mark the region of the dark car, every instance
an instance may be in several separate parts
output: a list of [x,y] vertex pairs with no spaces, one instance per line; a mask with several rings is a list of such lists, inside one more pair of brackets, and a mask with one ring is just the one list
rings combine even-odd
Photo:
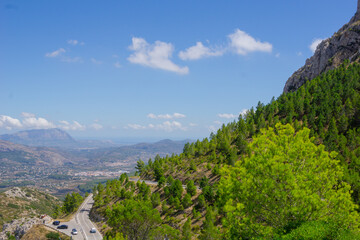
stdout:
[[68,225],[61,225],[56,228],[58,229],[68,229]]
[[53,225],[60,225],[60,221],[55,221],[54,220]]

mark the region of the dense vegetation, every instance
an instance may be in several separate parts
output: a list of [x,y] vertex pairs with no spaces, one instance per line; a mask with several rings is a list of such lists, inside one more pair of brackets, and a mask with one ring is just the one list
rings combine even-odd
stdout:
[[[111,236],[115,237],[117,232],[136,240],[126,231],[122,220],[112,218],[111,211],[117,211],[123,213],[140,206],[146,208],[139,212],[151,213],[156,226],[150,232],[169,226],[177,232],[172,238],[227,239],[278,238],[289,239],[359,239],[359,221],[358,206],[360,202],[360,65],[344,63],[337,69],[328,72],[306,83],[295,92],[281,95],[277,100],[273,98],[269,104],[265,105],[259,102],[256,109],[250,109],[244,116],[240,115],[238,121],[224,125],[217,132],[204,140],[186,144],[182,154],[163,158],[158,156],[146,164],[140,160],[137,165],[137,170],[143,178],[152,179],[158,181],[158,187],[153,192],[144,185],[120,182],[116,188],[97,189],[97,204],[108,209],[105,216],[111,228]],[[155,239],[155,235],[149,234],[141,239]],[[199,186],[201,190],[192,191],[194,183]],[[186,194],[182,187],[182,184],[188,184]],[[151,212],[151,203],[157,212]]]
[[58,205],[57,206],[54,214],[54,217],[57,217],[70,214],[73,213],[78,210],[79,206],[80,206],[84,199],[79,193],[73,192],[74,193],[69,193],[66,195],[63,203],[62,206]]
[[[137,181],[137,183],[130,181],[126,174],[122,174],[119,179],[109,180],[104,187],[101,183],[93,190],[95,203],[92,210],[104,216],[107,220],[103,230],[105,231],[105,239],[123,239],[123,236],[127,236],[130,239],[163,239],[167,236],[177,239],[181,236],[180,231],[170,226],[178,223],[166,213],[174,213],[176,207],[168,205],[166,202],[161,202],[160,197],[160,192],[151,192],[151,188],[144,182]],[[180,188],[182,192],[182,187],[180,182]]]

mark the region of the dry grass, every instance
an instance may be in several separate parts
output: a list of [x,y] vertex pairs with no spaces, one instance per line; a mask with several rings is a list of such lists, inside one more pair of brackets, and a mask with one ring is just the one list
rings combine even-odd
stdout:
[[[20,239],[25,240],[47,240],[46,234],[50,233],[51,232],[58,232],[54,230],[43,225],[35,225]],[[59,232],[61,240],[62,239],[69,240],[70,238],[70,237],[64,234],[60,233]]]

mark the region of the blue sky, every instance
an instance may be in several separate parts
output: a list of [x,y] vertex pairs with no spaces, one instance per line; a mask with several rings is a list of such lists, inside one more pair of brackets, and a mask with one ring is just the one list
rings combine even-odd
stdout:
[[311,45],[315,40],[328,38],[352,17],[356,10],[356,0],[278,1],[255,0],[251,1],[192,1],[188,0],[160,1],[75,1],[71,0],[35,1],[0,0],[0,134],[27,129],[58,127],[68,131],[73,137],[158,139],[165,138],[177,139],[206,137],[223,123],[232,121],[243,111],[257,105],[258,101],[266,103],[274,96],[279,96],[288,77],[312,55]]

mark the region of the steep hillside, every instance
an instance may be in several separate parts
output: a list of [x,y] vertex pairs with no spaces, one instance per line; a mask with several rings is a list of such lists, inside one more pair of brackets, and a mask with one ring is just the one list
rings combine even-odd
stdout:
[[[218,214],[213,223],[217,223],[220,230],[224,227],[216,218],[226,219],[224,202],[220,200],[224,187],[219,187],[218,182],[224,181],[224,169],[232,169],[232,165],[242,166],[244,159],[251,157],[255,146],[249,143],[265,129],[272,127],[279,123],[292,125],[295,130],[299,131],[305,127],[310,129],[309,133],[316,145],[324,144],[327,151],[336,151],[343,173],[339,174],[342,180],[348,183],[351,189],[352,200],[359,205],[360,180],[360,65],[356,63],[351,64],[346,62],[336,69],[330,71],[306,83],[295,92],[281,95],[277,100],[273,99],[266,105],[259,102],[256,109],[251,109],[243,116],[239,116],[239,120],[225,125],[209,138],[185,145],[183,153],[177,156],[156,159],[144,166],[139,162],[137,167],[144,179],[150,179],[165,183],[169,177],[182,180],[183,185],[191,180],[200,185],[204,196],[208,206],[216,207]],[[194,202],[200,202],[198,197]],[[203,229],[207,226],[203,224]]]
[[38,217],[42,214],[46,214],[50,215],[54,214],[55,206],[60,204],[59,200],[51,195],[32,188],[22,188],[14,187],[0,194],[0,229],[2,229],[2,225],[14,219],[27,218]]
[[284,88],[284,93],[294,91],[304,84],[306,81],[311,80],[323,73],[340,66],[345,60],[349,60],[351,62],[359,62],[360,55],[359,51],[360,47],[360,1],[358,1],[358,8],[354,17],[331,37],[323,41],[318,45],[314,55],[311,58],[307,59],[305,65],[295,72],[287,81]]
[[184,152],[178,156],[163,158],[149,163],[142,172],[143,176],[152,179],[158,179],[162,176],[172,175],[184,180],[191,178],[199,181],[203,175],[210,171],[217,173],[222,164],[233,165],[240,155],[246,153],[248,143],[254,135],[258,134],[262,128],[273,127],[279,122],[284,124],[288,123],[292,125],[298,130],[304,127],[311,128],[311,136],[315,136],[317,144],[324,144],[329,151],[338,151],[338,157],[347,171],[346,179],[352,186],[354,200],[359,203],[360,183],[360,164],[359,160],[360,152],[360,65],[356,63],[352,64],[346,63],[338,68],[307,82],[295,92],[281,95],[277,100],[273,99],[266,105],[259,102],[256,109],[252,108],[243,116],[239,116],[239,121],[225,125],[209,138],[185,145]]
[[[105,224],[103,231],[107,233],[110,239],[120,233],[124,236],[132,236],[129,229],[121,226],[132,224],[138,212],[143,213],[142,218],[151,220],[153,234],[160,232],[171,235],[170,239],[252,239],[301,239],[305,236],[311,239],[359,239],[359,215],[356,210],[359,204],[360,178],[360,64],[346,62],[340,66],[306,83],[295,92],[284,94],[265,105],[259,102],[256,109],[252,108],[243,116],[239,116],[239,120],[222,126],[217,132],[204,140],[186,144],[181,154],[163,158],[157,157],[146,165],[139,160],[136,167],[143,179],[155,180],[159,185],[149,188],[142,184],[127,182],[125,177],[107,183],[106,187],[99,185],[96,191],[96,203],[95,216]],[[195,195],[191,195],[187,190],[192,188],[194,181],[198,188]],[[144,234],[140,223],[137,234]],[[128,214],[129,218],[115,217]],[[151,240],[156,238],[147,235]],[[182,189],[185,184],[186,191]]]

